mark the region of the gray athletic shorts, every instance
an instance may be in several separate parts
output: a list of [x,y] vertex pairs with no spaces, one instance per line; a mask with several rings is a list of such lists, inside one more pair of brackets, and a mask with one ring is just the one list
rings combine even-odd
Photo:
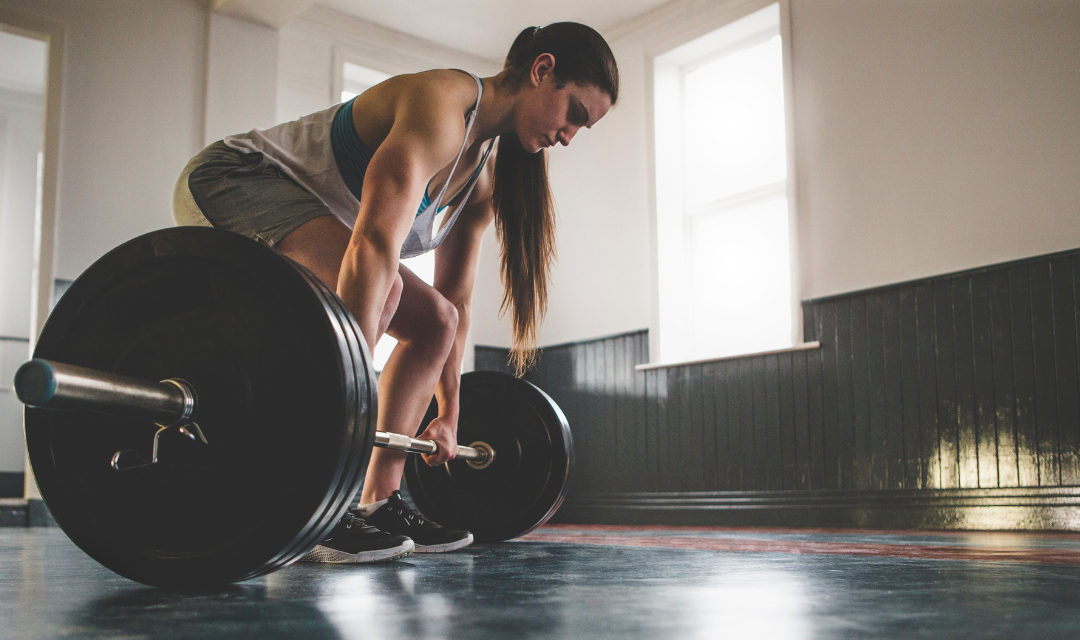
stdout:
[[219,140],[201,151],[185,166],[174,191],[173,213],[177,226],[208,226],[236,232],[271,246],[275,245],[296,228],[314,218],[333,214],[326,205],[291,179],[280,173],[276,165],[258,152],[244,152],[231,148]]

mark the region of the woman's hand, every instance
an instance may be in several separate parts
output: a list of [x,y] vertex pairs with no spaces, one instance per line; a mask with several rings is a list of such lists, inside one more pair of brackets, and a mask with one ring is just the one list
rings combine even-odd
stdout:
[[418,436],[419,439],[432,440],[438,444],[438,451],[431,455],[421,454],[429,466],[437,466],[457,457],[457,420],[441,415],[430,423],[425,431]]

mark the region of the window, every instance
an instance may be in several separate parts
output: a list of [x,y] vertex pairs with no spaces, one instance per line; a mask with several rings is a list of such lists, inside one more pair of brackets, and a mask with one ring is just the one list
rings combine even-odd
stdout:
[[654,59],[654,85],[656,128],[657,226],[659,280],[660,362],[695,360],[784,348],[792,346],[792,301],[783,60],[778,5],[772,5]]
[[344,102],[351,99],[371,87],[391,77],[389,74],[356,64],[344,61],[343,66],[342,90],[340,96],[340,101]]

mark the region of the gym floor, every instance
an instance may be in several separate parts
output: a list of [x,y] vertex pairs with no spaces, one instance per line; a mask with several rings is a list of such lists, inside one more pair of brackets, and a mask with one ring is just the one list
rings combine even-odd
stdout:
[[85,556],[56,528],[0,528],[0,638],[365,638],[833,638],[1064,638],[1080,636],[1080,534],[875,532],[699,527],[634,527],[549,525],[519,540],[440,556],[415,556],[390,564],[362,566],[295,565],[263,578],[202,593],[177,593],[142,586],[117,576]]

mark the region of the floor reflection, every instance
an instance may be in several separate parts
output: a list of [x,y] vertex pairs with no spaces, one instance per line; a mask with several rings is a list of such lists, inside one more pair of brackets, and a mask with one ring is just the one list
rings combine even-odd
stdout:
[[[177,593],[135,585],[99,566],[74,547],[58,530],[0,530],[0,638],[286,638],[392,640],[408,638],[475,639],[790,638],[794,639],[872,637],[893,638],[958,637],[1059,638],[1080,637],[1080,565],[928,559],[924,558],[718,551],[526,541],[473,547],[454,554],[410,557],[404,561],[372,566],[293,565],[269,576],[223,589],[194,593]],[[994,544],[1023,546],[1032,540],[1011,535],[991,538]],[[898,532],[892,539],[911,546],[912,535]],[[872,538],[890,538],[890,533],[875,532]]]
[[254,582],[203,592],[173,592],[147,587],[133,587],[118,594],[95,599],[75,611],[63,626],[63,635],[102,638],[147,638],[152,637],[215,638],[258,637],[264,639],[287,638],[340,639],[336,628],[316,606],[303,600],[270,598],[265,585]]

